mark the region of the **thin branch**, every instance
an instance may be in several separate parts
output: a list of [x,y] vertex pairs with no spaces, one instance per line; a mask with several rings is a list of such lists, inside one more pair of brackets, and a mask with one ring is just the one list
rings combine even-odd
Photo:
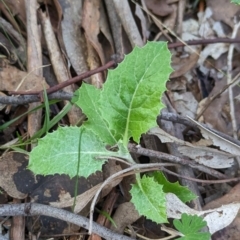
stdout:
[[184,176],[180,174],[178,174],[163,167],[162,168],[161,170],[167,173],[178,177],[181,178],[189,180],[196,182],[208,184],[218,184],[231,182],[235,182],[240,180],[240,177],[232,178],[228,179],[214,180],[208,180],[200,179]]
[[[12,104],[21,105],[28,104],[34,102],[39,102],[40,100],[39,96],[37,95],[23,95],[19,96],[0,96],[0,103],[3,104]],[[73,96],[73,94],[62,91],[60,91],[48,95],[48,99],[50,100],[54,99],[59,100],[71,100],[71,99]]]
[[128,148],[130,152],[140,154],[145,156],[154,157],[159,158],[157,159],[165,160],[170,162],[179,164],[183,165],[187,165],[193,168],[206,173],[217,178],[218,179],[226,179],[227,177],[223,174],[213,169],[206,167],[202,165],[198,164],[192,160],[188,160],[171,155],[161,152],[143,148],[134,144],[130,144],[129,143]]
[[[59,91],[59,90],[63,89],[63,88],[80,81],[91,76],[95,74],[103,71],[115,65],[117,63],[113,60],[100,67],[86,72],[79,75],[73,78],[67,80],[54,86],[47,89],[46,90],[47,94],[48,94]],[[44,91],[15,91],[11,91],[10,94],[17,95],[38,95],[42,93]]]
[[[168,121],[172,121],[171,122],[183,124],[183,125],[191,127],[194,129],[198,129],[198,125],[193,122],[192,122],[187,118],[177,114],[168,112],[162,112],[157,118],[157,120],[158,124],[161,119]],[[240,141],[228,135],[218,131],[212,128],[211,128],[204,124],[200,124],[202,125],[208,129],[212,131],[223,138],[227,140],[240,146]]]
[[[0,216],[20,216],[22,215],[27,216],[31,216],[42,215],[56,218],[65,221],[75,224],[86,229],[89,229],[89,219],[72,213],[65,210],[46,205],[34,203],[25,203],[23,204],[1,204],[0,207]],[[104,238],[109,240],[113,239],[118,240],[133,240],[132,238],[116,233],[107,228],[104,227],[96,223],[92,223],[92,231],[98,235]]]
[[232,38],[234,39],[226,38],[215,38],[213,39],[203,39],[195,40],[185,41],[185,43],[181,42],[171,43],[168,44],[168,48],[174,48],[184,46],[187,44],[188,45],[200,45],[207,44],[224,43],[240,43],[240,38]]
[[169,112],[163,112],[163,110],[159,116],[158,114],[157,121],[160,126],[160,122],[161,118],[163,120],[170,121],[174,123],[179,123],[184,125],[187,126],[197,129],[197,125],[189,120],[189,119],[182,116],[181,115]]
[[[237,126],[235,113],[235,109],[233,91],[233,86],[229,86],[229,92],[228,90],[229,95],[230,111],[231,120],[232,124],[233,136],[235,139],[238,139],[237,132]],[[227,59],[227,66],[228,64],[227,73],[227,82],[228,84],[232,82],[232,61],[234,48],[234,44],[230,44]],[[235,23],[232,35],[232,38],[235,38],[238,32],[238,30],[240,26],[240,22],[236,24]]]

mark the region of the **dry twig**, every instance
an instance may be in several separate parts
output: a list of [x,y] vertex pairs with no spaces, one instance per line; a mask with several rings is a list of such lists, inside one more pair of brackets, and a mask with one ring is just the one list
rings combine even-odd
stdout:
[[[56,218],[65,221],[75,224],[86,229],[89,229],[89,219],[86,218],[79,215],[74,214],[65,210],[60,209],[45,205],[41,204],[33,203],[27,203],[23,204],[2,204],[0,207],[0,216],[35,216],[42,215]],[[104,238],[109,240],[113,239],[118,240],[132,240],[132,238],[116,233],[96,223],[92,223],[92,231],[98,235]]]

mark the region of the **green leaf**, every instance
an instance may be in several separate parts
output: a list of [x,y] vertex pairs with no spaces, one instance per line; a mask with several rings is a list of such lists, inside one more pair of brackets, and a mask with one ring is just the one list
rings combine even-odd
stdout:
[[231,4],[232,3],[239,5],[240,5],[240,0],[231,0]]
[[171,55],[167,47],[167,43],[163,42],[148,42],[143,48],[135,47],[133,51],[125,57],[123,62],[114,70],[109,71],[106,83],[104,85],[100,100],[102,116],[106,119],[111,130],[117,131],[117,140],[122,139],[125,146],[126,146],[130,137],[132,137],[138,144],[141,134],[147,132],[152,127],[156,126],[156,118],[160,111],[164,106],[160,101],[161,96],[166,89],[166,83],[172,70],[170,66]]
[[176,239],[181,240],[179,239],[184,240],[209,240],[211,236],[211,234],[206,232],[200,232],[200,231],[203,227],[207,226],[206,221],[205,221],[200,217],[196,215],[188,215],[185,213],[181,215],[181,220],[175,219],[174,219],[173,223],[176,229],[180,232],[186,236],[178,238]]
[[118,154],[106,150],[105,145],[92,131],[83,127],[59,127],[55,132],[47,134],[44,138],[40,139],[38,143],[38,146],[34,148],[30,154],[29,166],[27,167],[31,170],[36,174],[46,175],[57,174],[68,174],[71,178],[77,175],[78,158],[79,146],[79,141],[81,141],[80,163],[79,176],[87,177],[98,170],[101,170],[103,163],[104,165],[105,160],[96,159],[96,157],[101,156],[113,156]]
[[78,91],[75,92],[75,95],[72,101],[81,108],[83,112],[87,115],[88,119],[87,122],[84,122],[84,126],[86,126],[86,128],[90,129],[97,135],[101,138],[104,143],[108,144],[113,145],[117,143],[117,141],[114,136],[112,132],[109,129],[108,123],[105,120],[102,116],[100,111],[99,102],[101,91],[102,90],[98,89],[91,85],[83,83],[81,87]]
[[[138,142],[142,133],[144,133],[150,128],[156,125],[156,118],[160,111],[164,107],[160,100],[162,94],[166,89],[166,82],[172,70],[170,66],[170,60],[171,56],[166,43],[160,42],[149,42],[142,48],[136,47],[115,70],[109,72],[108,78],[101,91],[91,86],[84,84],[74,97],[72,101],[82,108],[88,119],[81,128],[74,127],[66,128],[60,128],[56,131],[39,140],[38,146],[34,148],[30,155],[29,168],[36,174],[41,174],[45,175],[58,173],[59,174],[67,174],[71,177],[77,175],[86,177],[100,169],[105,160],[98,160],[102,157],[106,158],[110,156],[114,156],[124,158],[133,164],[133,161],[128,151],[127,146],[129,138],[132,137]],[[118,152],[110,152],[105,149],[105,144],[115,145],[117,144],[119,148]],[[78,159],[80,159],[80,168],[78,168]],[[77,154],[80,148],[80,155]]]
[[147,177],[144,175],[136,184],[132,185],[132,190],[131,188],[130,192],[132,196],[131,202],[132,202],[139,213],[140,214],[157,223],[167,223],[166,202],[165,195],[162,189],[162,186],[157,183],[154,179],[153,177]]
[[186,187],[180,185],[178,181],[174,183],[169,182],[166,178],[162,172],[157,171],[152,174],[152,175],[154,178],[159,184],[163,185],[163,191],[166,193],[174,193],[181,201],[185,203],[194,199],[196,199],[197,196],[193,193]]

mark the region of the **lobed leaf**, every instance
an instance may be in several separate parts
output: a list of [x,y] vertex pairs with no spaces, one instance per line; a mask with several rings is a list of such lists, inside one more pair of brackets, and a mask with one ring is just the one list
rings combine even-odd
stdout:
[[203,227],[207,226],[206,221],[205,221],[200,217],[196,215],[189,215],[185,213],[183,214],[182,215],[181,220],[175,219],[174,219],[173,223],[176,229],[183,234],[184,234],[184,237],[178,238],[176,239],[181,240],[196,240],[194,239],[203,240],[209,240],[211,236],[211,234],[206,232],[200,232],[200,231]]
[[125,57],[123,62],[119,64],[117,68],[109,71],[106,83],[104,85],[100,100],[100,104],[102,116],[106,119],[111,130],[115,130],[117,140],[122,139],[125,146],[131,136],[138,144],[141,134],[146,132],[152,127],[156,126],[156,118],[160,111],[164,106],[160,101],[161,96],[166,89],[166,83],[172,70],[170,66],[171,55],[167,47],[167,43],[163,42],[148,42],[143,48],[135,47],[131,53]]
[[55,132],[49,133],[43,138],[38,140],[38,146],[34,148],[30,154],[30,158],[28,168],[36,174],[46,175],[57,174],[67,174],[71,177],[77,176],[77,171],[78,161],[80,158],[79,176],[83,176],[87,178],[91,174],[101,169],[103,164],[104,164],[105,160],[96,159],[96,157],[101,156],[112,156],[118,154],[106,150],[105,145],[91,130],[83,127],[59,127]]
[[86,115],[87,115],[88,119],[84,124],[87,128],[92,130],[100,139],[107,144],[112,145],[116,144],[118,142],[117,141],[114,136],[113,131],[110,130],[108,124],[102,116],[101,112],[100,111],[99,101],[101,93],[101,90],[91,85],[84,83],[83,83],[81,87],[78,91],[77,90],[74,97],[72,100],[75,104],[81,108]]
[[[149,42],[142,48],[136,47],[115,70],[110,71],[106,82],[101,90],[87,84],[83,84],[72,100],[79,106],[80,106],[88,118],[81,128],[75,127],[68,127],[60,128],[56,131],[39,140],[38,146],[34,148],[30,155],[29,168],[36,174],[48,175],[49,174],[67,174],[71,177],[78,175],[86,177],[100,169],[105,160],[95,160],[99,156],[115,156],[124,158],[133,164],[133,161],[127,149],[128,140],[131,136],[137,142],[139,142],[140,136],[150,128],[156,125],[156,118],[163,105],[160,101],[162,94],[166,89],[165,85],[172,70],[170,66],[170,53],[167,48],[167,44],[163,42]],[[119,152],[110,152],[105,149],[106,144],[119,146]],[[80,162],[79,173],[76,169],[80,158]]]
[[163,185],[163,191],[166,193],[174,193],[181,201],[185,203],[194,199],[196,199],[197,196],[193,193],[186,187],[180,185],[179,182],[172,183],[168,181],[162,172],[156,172],[158,171],[154,172],[152,176],[154,177],[155,181],[162,185]]
[[231,0],[231,4],[232,3],[239,5],[240,5],[240,0]]
[[160,185],[155,181],[153,177],[147,177],[144,175],[136,184],[132,185],[132,190],[131,188],[130,192],[132,196],[131,202],[132,202],[139,213],[139,214],[143,215],[147,218],[157,223],[167,223],[166,202],[165,195],[162,189],[162,185]]

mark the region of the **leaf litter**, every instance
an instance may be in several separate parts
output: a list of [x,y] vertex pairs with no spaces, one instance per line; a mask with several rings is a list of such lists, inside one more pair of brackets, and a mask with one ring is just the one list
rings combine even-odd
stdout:
[[[112,13],[109,1],[105,1],[106,9],[96,1],[90,1],[86,0],[82,6],[73,0],[69,9],[62,3],[48,1],[47,6],[51,22],[50,27],[57,37],[58,53],[64,58],[60,77],[54,69],[60,59],[52,58],[47,53],[51,54],[52,43],[47,40],[48,47],[43,41],[39,42],[43,50],[45,57],[49,58],[53,68],[49,66],[42,69],[44,77],[27,71],[26,59],[31,62],[31,54],[27,56],[23,42],[13,38],[18,33],[22,34],[22,39],[26,38],[25,27],[29,25],[27,21],[22,0],[16,4],[11,1],[5,1],[7,5],[0,3],[1,10],[4,14],[1,27],[11,44],[0,49],[7,61],[2,61],[1,68],[1,98],[6,96],[7,91],[22,90],[41,90],[48,87],[50,78],[66,80],[83,72],[105,64],[115,52],[121,56],[129,53],[135,45],[142,47],[147,40],[168,41],[172,56],[174,71],[171,76],[167,91],[171,106],[175,112],[184,117],[189,116],[194,119],[202,108],[207,108],[200,118],[200,122],[217,131],[232,136],[232,116],[230,110],[230,101],[234,102],[236,121],[240,126],[239,102],[236,97],[240,95],[238,83],[233,86],[233,99],[229,99],[227,90],[215,100],[209,103],[208,99],[227,84],[226,77],[228,65],[226,60],[229,47],[229,43],[219,43],[218,38],[231,37],[234,25],[234,18],[240,7],[224,0],[220,3],[215,1],[206,1],[206,7],[202,9],[201,0],[196,6],[192,3],[181,6],[173,1],[141,1],[141,7],[137,6],[132,2],[125,1],[121,7],[117,1],[113,1],[115,17]],[[27,168],[28,156],[18,153],[4,153],[2,149],[0,167],[3,177],[0,181],[0,185],[2,189],[1,204],[12,198],[22,199],[28,196],[32,201],[47,204],[54,204],[59,207],[69,207],[74,201],[76,181],[79,185],[76,200],[79,205],[77,209],[87,216],[87,205],[99,185],[106,177],[100,171],[86,179],[82,177],[78,179],[56,174],[61,172],[53,167],[58,164],[58,159],[53,159],[52,176],[33,175]],[[152,148],[158,151],[170,152],[170,144],[176,144],[175,149],[183,155],[212,169],[221,169],[224,174],[229,177],[238,177],[238,167],[235,163],[239,157],[239,145],[207,130],[197,122],[200,132],[193,129],[184,129],[184,140],[159,128],[148,132],[151,136]],[[183,213],[202,215],[206,213],[205,219],[210,230],[211,234],[223,229],[222,236],[229,231],[233,238],[237,235],[239,199],[232,196],[239,196],[239,189],[238,185],[223,183],[208,185],[197,185],[202,205],[197,207],[207,209],[211,208],[208,214],[200,209],[189,208],[189,213],[186,205],[182,203],[176,209]],[[41,235],[53,236],[64,232],[68,234],[79,233],[79,229],[62,221],[40,217]],[[27,119],[24,119],[17,124],[1,131],[1,145],[18,138],[18,143],[23,143],[28,132]],[[183,41],[209,39],[216,39],[215,44],[191,46],[187,45],[183,48],[171,48],[171,40],[179,41],[174,34],[178,34]],[[145,234],[149,238],[158,238],[166,234],[148,220],[144,220],[145,229],[149,230]],[[1,124],[11,120],[19,106],[13,105],[6,111],[1,109],[0,116]],[[105,80],[106,73],[100,73],[85,80],[97,88],[101,88]],[[239,73],[239,44],[235,44],[234,53],[232,63],[233,77]],[[59,124],[66,125],[70,122],[75,123],[85,117],[79,113],[72,112],[68,117],[62,117]],[[119,202],[115,202],[116,214],[121,202],[124,202],[124,193],[128,188],[117,181],[110,189],[119,184],[116,190],[120,193]],[[144,230],[137,216],[118,228],[123,231],[126,225],[133,224],[134,228],[139,228],[139,234],[144,236]],[[171,212],[179,201],[166,197],[168,208],[168,217],[177,217]],[[53,103],[50,109],[50,118],[54,117],[61,111],[62,105]],[[16,49],[17,60],[13,61],[7,53],[6,48]],[[140,145],[145,146],[145,140],[131,130],[128,136],[134,136],[134,140],[140,139]],[[26,227],[27,231],[26,240],[29,233],[37,235],[39,229]],[[142,163],[150,160],[142,155],[133,157]],[[212,178],[195,170],[194,177],[199,176],[203,179]],[[109,100],[104,100],[106,106],[102,111],[106,113],[109,107]],[[70,165],[72,159],[67,159],[66,164],[61,164],[63,169]],[[99,121],[93,117],[102,115],[98,112],[93,112],[92,121]],[[87,162],[83,164],[85,168],[83,175],[88,176]],[[116,222],[122,217],[109,213]],[[20,19],[23,25],[17,26],[14,17]],[[175,123],[175,130],[187,128]],[[12,29],[5,27],[3,20],[11,24]],[[93,105],[99,105],[99,99],[92,99]],[[105,199],[103,194],[99,203],[100,209]],[[53,134],[58,127],[54,125],[49,134]],[[181,16],[181,12],[185,15],[183,19],[177,19],[177,15]],[[30,145],[24,144],[23,148],[29,150]],[[73,165],[70,172],[75,171],[77,167]],[[110,144],[117,141],[107,138]],[[180,27],[174,27],[178,20]],[[134,177],[128,185],[134,184]],[[114,85],[109,85],[110,90],[114,89]],[[22,89],[17,87],[22,81]],[[21,227],[25,235],[25,225]],[[129,67],[135,63],[129,61]],[[126,210],[131,211],[132,204]],[[5,14],[10,9],[11,15]],[[41,126],[42,117],[38,118]],[[134,12],[134,8],[138,9],[138,13]],[[44,148],[40,152],[44,156]],[[74,90],[79,86],[72,86]],[[171,180],[176,183],[176,178]],[[115,27],[116,21],[119,27]],[[80,31],[82,25],[84,31]],[[40,63],[37,67],[42,68]],[[28,221],[34,220],[29,217]],[[160,70],[155,66],[156,71]],[[178,180],[183,183],[180,177]],[[152,135],[157,135],[158,139]],[[106,94],[108,99],[110,95]]]

